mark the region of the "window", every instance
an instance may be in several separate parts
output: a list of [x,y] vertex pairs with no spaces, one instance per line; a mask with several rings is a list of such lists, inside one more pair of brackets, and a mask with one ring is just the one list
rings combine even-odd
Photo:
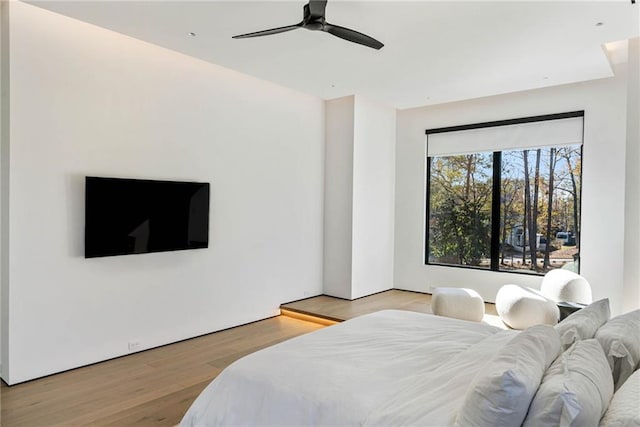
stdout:
[[430,176],[429,237],[429,261],[446,264],[468,265],[484,268],[490,267],[491,236],[491,214],[493,183],[493,153],[475,153],[475,154],[435,157],[431,158]]
[[582,138],[583,111],[554,115],[437,129],[427,130],[427,186],[426,263],[430,264],[476,268],[490,270],[542,274],[552,269],[563,267],[579,271]]

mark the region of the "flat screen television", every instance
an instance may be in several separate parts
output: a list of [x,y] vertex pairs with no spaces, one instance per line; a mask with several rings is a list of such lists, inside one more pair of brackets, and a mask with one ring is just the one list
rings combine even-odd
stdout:
[[108,178],[87,176],[85,180],[85,258],[204,248],[208,248],[209,210],[209,201],[210,189],[207,183]]

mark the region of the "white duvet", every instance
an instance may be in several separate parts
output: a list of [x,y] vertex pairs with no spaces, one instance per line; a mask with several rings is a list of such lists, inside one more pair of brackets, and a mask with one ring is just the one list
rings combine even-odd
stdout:
[[198,397],[182,420],[181,426],[223,426],[382,425],[402,425],[439,426],[452,425],[469,383],[491,356],[513,337],[514,332],[483,324],[406,311],[387,310],[356,318],[267,348],[240,359],[225,369]]

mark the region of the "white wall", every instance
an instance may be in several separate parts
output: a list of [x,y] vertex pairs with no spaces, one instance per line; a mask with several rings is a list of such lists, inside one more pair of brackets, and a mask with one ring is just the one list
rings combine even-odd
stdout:
[[624,248],[625,264],[623,299],[623,311],[629,311],[640,307],[640,172],[639,168],[640,162],[640,53],[640,38],[630,39],[628,49],[629,67],[627,124],[626,179],[625,232],[625,244]]
[[578,110],[585,110],[585,133],[584,137],[581,272],[592,284],[594,298],[610,297],[612,312],[616,313],[622,310],[624,242],[625,162],[627,100],[626,65],[615,70],[618,77],[613,78],[466,101],[430,107],[399,111],[397,120],[395,249],[395,288],[429,292],[431,286],[464,286],[474,288],[488,301],[494,301],[496,292],[505,283],[516,283],[539,288],[540,278],[523,275],[424,265],[425,209],[425,129]]
[[393,275],[395,172],[395,149],[396,109],[372,102],[360,96],[355,96],[354,128],[353,189],[352,298],[357,298],[393,288]]
[[[11,368],[3,371],[4,380],[15,383],[127,353],[128,340],[137,340],[143,349],[276,315],[280,303],[322,293],[322,241],[324,114],[321,100],[19,2],[13,2],[10,15],[11,119],[10,192],[10,230],[9,328],[2,346],[10,340],[8,359]],[[84,175],[205,181],[211,183],[210,240],[208,249],[89,259],[83,259]]]
[[395,109],[366,100],[359,96],[350,96],[325,102],[326,133],[325,156],[324,282],[324,294],[347,299],[353,299],[393,288],[393,252],[395,152]]
[[[8,14],[9,2],[0,1],[0,337],[5,336],[8,323],[5,317],[7,313],[6,300],[3,296],[8,288],[8,245],[4,238],[7,234],[8,204],[8,179],[8,147],[9,143],[8,136],[9,125],[8,92],[9,85],[8,64],[9,55],[8,50]],[[0,338],[0,376],[2,376],[3,366],[2,362],[6,360],[6,347]],[[5,362],[4,367],[8,366]]]
[[324,261],[323,268],[324,294],[350,300],[352,296],[351,287],[352,267],[353,167],[354,145],[354,108],[355,100],[353,96],[325,101],[325,121],[326,119],[324,209]]

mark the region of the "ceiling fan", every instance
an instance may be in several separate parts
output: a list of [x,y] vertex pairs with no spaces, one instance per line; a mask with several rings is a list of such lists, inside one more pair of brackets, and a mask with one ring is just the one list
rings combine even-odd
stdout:
[[373,38],[357,31],[328,23],[325,17],[326,0],[311,0],[303,8],[303,20],[298,24],[281,27],[234,36],[231,38],[238,39],[256,37],[281,33],[302,28],[309,30],[326,32],[340,38],[378,50],[384,46],[384,44]]

